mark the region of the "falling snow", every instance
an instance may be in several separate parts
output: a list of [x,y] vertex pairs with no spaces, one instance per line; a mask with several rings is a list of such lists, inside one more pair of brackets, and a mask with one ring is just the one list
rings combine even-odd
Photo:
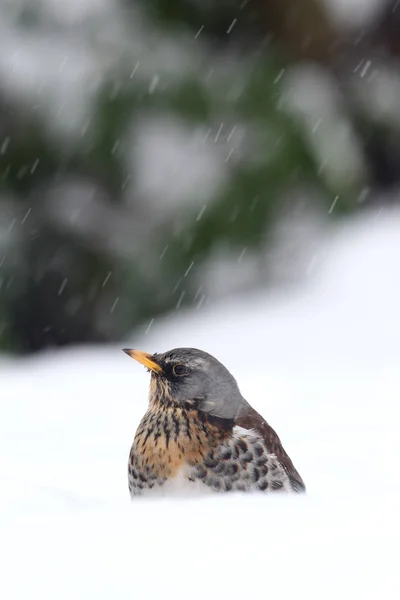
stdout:
[[329,213],[330,215],[333,211],[339,198],[339,196],[336,196],[330,207],[328,215]]
[[147,335],[149,333],[152,326],[154,322],[154,318],[152,318],[145,331],[145,335]]
[[203,30],[204,29],[204,25],[203,24],[197,32],[195,36],[195,39],[197,39]]
[[58,291],[58,296],[60,296],[63,292],[64,291],[67,284],[67,278],[65,278],[62,283]]
[[111,270],[107,275],[102,283],[102,287],[104,288],[107,284],[112,274]]
[[207,208],[207,205],[203,205],[199,213],[196,218],[196,221],[200,221],[203,215]]
[[117,297],[114,302],[110,310],[110,313],[113,313],[115,309],[116,308],[119,301],[119,297]]
[[135,66],[130,75],[131,80],[132,79],[137,70],[139,66],[139,61],[137,61],[137,64],[136,62]]
[[191,270],[194,265],[194,261],[193,260],[184,274],[184,277],[187,277]]
[[149,87],[149,94],[153,94],[155,91],[159,83],[160,79],[159,75],[154,75],[152,79],[151,80]]
[[237,19],[235,18],[230,25],[227,30],[227,34],[230,34],[232,31],[234,27],[237,22]]
[[27,210],[24,217],[21,222],[21,225],[23,225],[29,216],[32,209],[31,208],[27,208],[29,209]]
[[186,292],[184,291],[182,291],[179,297],[178,301],[176,305],[176,309],[179,309],[181,305]]
[[[286,7],[281,32],[268,35],[270,4],[246,0],[234,4],[188,3],[200,17],[194,28],[186,16],[165,26],[160,2],[155,19],[154,3],[99,0],[17,0],[2,2],[0,70],[0,352],[0,384],[0,549],[1,559],[0,597],[11,600],[60,598],[117,599],[174,597],[248,599],[265,595],[285,599],[305,595],[308,600],[398,599],[400,412],[398,277],[400,223],[399,204],[400,75],[396,27],[400,2],[375,0],[321,0],[323,10],[308,14],[316,5]],[[132,435],[147,405],[148,375],[119,351],[127,345],[153,352],[179,346],[197,346],[213,353],[230,367],[244,395],[275,425],[308,484],[308,495],[301,499],[236,496],[199,501],[130,504],[126,487],[126,461]],[[10,354],[35,349],[45,350],[33,357]],[[317,51],[310,24],[318,21]],[[200,586],[193,569],[202,559]],[[99,343],[97,348],[82,347],[81,342]]]

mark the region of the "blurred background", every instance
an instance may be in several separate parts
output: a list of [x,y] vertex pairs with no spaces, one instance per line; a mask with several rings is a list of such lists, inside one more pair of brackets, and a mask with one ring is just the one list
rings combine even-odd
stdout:
[[0,0],[0,351],[24,354],[66,345],[117,341],[132,331],[147,333],[156,319],[184,308],[201,312],[205,306],[263,288],[294,288],[318,268],[315,249],[334,224],[366,209],[379,211],[398,202],[400,177],[400,1],[389,0],[101,0]]

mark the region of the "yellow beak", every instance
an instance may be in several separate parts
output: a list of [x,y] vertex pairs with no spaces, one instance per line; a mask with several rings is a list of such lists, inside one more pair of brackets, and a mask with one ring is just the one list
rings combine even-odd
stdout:
[[162,373],[162,367],[156,363],[152,355],[138,350],[130,349],[122,349],[126,354],[133,358],[146,367],[151,370],[157,373]]

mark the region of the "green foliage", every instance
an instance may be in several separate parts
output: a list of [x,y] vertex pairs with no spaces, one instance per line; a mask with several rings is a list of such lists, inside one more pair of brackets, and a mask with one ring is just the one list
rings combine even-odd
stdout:
[[140,0],[137,2],[134,0],[125,0],[124,4],[128,7],[133,6],[138,4],[143,6],[152,19],[157,19],[161,26],[173,29],[180,27],[189,27],[196,33],[200,28],[204,28],[206,35],[211,35],[217,37],[225,35],[229,26],[233,19],[239,15],[244,19],[247,14],[245,3],[241,0],[219,0],[218,3],[207,0],[202,2],[186,0],[171,0],[167,3],[162,0]]
[[[226,179],[207,200],[205,213],[198,219],[200,207],[190,199],[174,213],[166,216],[145,240],[131,255],[116,255],[86,243],[71,232],[60,230],[40,216],[40,201],[34,230],[27,229],[20,264],[15,275],[20,282],[12,296],[4,285],[0,292],[0,321],[8,323],[0,340],[1,348],[25,350],[38,349],[44,345],[118,338],[143,323],[175,307],[182,288],[187,292],[181,304],[191,303],[199,284],[195,268],[186,273],[192,263],[197,266],[212,258],[214,250],[222,245],[236,255],[244,248],[263,251],[266,239],[274,224],[282,196],[305,185],[319,190],[328,210],[335,195],[341,195],[334,214],[354,208],[354,190],[331,189],[327,185],[295,120],[280,107],[280,74],[285,65],[274,50],[242,53],[224,65],[215,49],[216,75],[208,78],[213,66],[207,56],[192,70],[149,92],[149,79],[122,72],[104,81],[93,104],[89,135],[66,147],[50,132],[45,122],[16,108],[12,112],[6,150],[0,157],[0,184],[2,193],[11,193],[24,207],[59,175],[88,177],[98,181],[105,191],[106,201],[117,207],[123,205],[125,182],[128,175],[134,191],[137,177],[134,164],[127,170],[123,144],[129,131],[142,121],[161,114],[179,121],[190,131],[198,128],[216,131],[223,121],[224,131],[216,146],[225,158]],[[195,29],[204,26],[205,35],[226,35],[226,25],[238,9],[236,2],[204,3],[179,1],[163,2],[141,2],[158,21],[162,30],[185,25]],[[245,132],[244,139],[237,148],[225,138],[236,126]],[[66,256],[62,267],[52,268],[53,257],[61,252]],[[133,200],[132,211],[140,213],[140,203]],[[112,273],[109,283],[103,286],[108,273]],[[67,283],[63,294],[59,293],[65,279]],[[111,310],[117,299],[119,308]],[[114,151],[118,143],[123,150]]]

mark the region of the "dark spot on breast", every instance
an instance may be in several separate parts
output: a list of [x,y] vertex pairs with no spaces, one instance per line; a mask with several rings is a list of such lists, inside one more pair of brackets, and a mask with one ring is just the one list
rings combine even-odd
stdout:
[[211,453],[210,455],[207,456],[204,461],[205,466],[209,468],[214,468],[217,466],[218,462]]
[[153,432],[152,428],[148,428],[144,439],[143,445],[147,443],[148,439],[149,439]]
[[222,473],[225,476],[231,476],[235,474],[235,465],[234,465],[231,463],[221,463],[224,467]]
[[264,453],[264,448],[260,445],[256,444],[253,449],[254,453],[257,457],[261,457]]
[[240,453],[240,449],[236,444],[232,449],[232,458],[234,459],[238,459]]
[[179,436],[180,432],[180,424],[179,420],[175,414],[173,418],[175,430],[175,440],[177,440]]
[[221,458],[224,460],[228,460],[232,458],[232,452],[229,448],[224,450],[221,453]]
[[246,451],[242,457],[241,455],[241,461],[247,462],[251,462],[253,459],[253,455],[250,451]]
[[212,486],[216,491],[220,491],[221,487],[221,484],[219,480],[215,479],[213,479],[212,482]]
[[280,481],[273,480],[271,484],[271,488],[274,490],[281,490],[283,487],[283,483]]
[[203,479],[206,477],[207,473],[206,469],[201,465],[197,465],[195,471],[195,476],[198,478]]
[[189,419],[186,412],[182,412],[182,418],[185,424],[185,432],[188,438],[191,439],[192,437],[190,429],[190,424]]
[[260,473],[256,467],[253,471],[252,477],[254,482],[257,482],[260,478]]
[[222,462],[223,461],[218,461],[215,467],[212,469],[214,473],[216,473],[220,474],[224,472],[225,472],[226,463]]
[[258,485],[258,486],[261,491],[265,491],[268,487],[268,483],[264,478]]
[[247,443],[241,438],[237,441],[237,447],[244,452],[246,452],[248,449]]

